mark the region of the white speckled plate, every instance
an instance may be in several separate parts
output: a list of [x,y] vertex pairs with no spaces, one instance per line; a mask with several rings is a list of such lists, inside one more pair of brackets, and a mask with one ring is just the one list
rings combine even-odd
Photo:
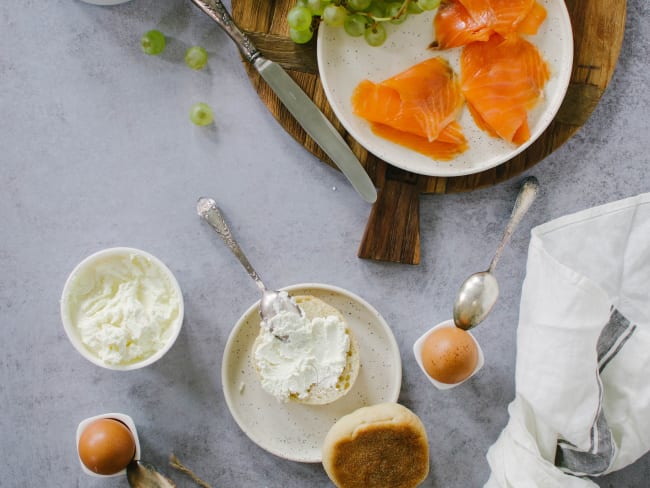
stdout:
[[283,288],[293,295],[312,295],[332,305],[341,311],[358,341],[360,352],[360,371],[354,386],[344,397],[330,404],[317,406],[280,402],[262,389],[250,359],[250,351],[259,331],[258,303],[253,304],[238,321],[231,333],[227,342],[222,363],[222,386],[227,404],[236,422],[251,440],[267,451],[290,460],[302,462],[321,462],[321,445],[331,426],[341,417],[361,407],[383,402],[397,401],[401,385],[401,359],[397,344],[389,326],[377,311],[361,298],[345,290],[333,286],[318,284],[301,284]]
[[451,161],[438,161],[374,135],[367,122],[353,114],[350,99],[354,89],[362,79],[380,82],[430,57],[440,55],[447,59],[456,73],[460,73],[460,48],[440,51],[426,49],[433,39],[432,23],[435,11],[410,16],[402,25],[387,25],[388,37],[384,45],[378,48],[369,47],[363,38],[353,38],[347,35],[342,28],[333,28],[323,24],[319,26],[317,53],[320,76],[326,96],[336,115],[348,132],[371,153],[395,166],[414,173],[433,176],[450,177],[476,173],[497,166],[523,151],[541,135],[557,113],[569,84],[573,60],[573,40],[571,24],[564,0],[540,0],[549,13],[538,33],[528,39],[538,47],[551,68],[552,75],[544,90],[545,97],[529,115],[531,138],[521,146],[516,147],[502,140],[491,137],[477,127],[465,105],[459,121],[470,146],[468,150]]

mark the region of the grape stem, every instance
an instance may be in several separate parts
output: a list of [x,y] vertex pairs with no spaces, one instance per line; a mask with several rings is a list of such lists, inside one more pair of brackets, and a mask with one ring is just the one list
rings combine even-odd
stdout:
[[397,13],[392,19],[393,20],[400,18],[406,11],[408,7],[412,0],[404,0],[400,9]]
[[375,24],[380,22],[384,22],[399,19],[406,11],[408,7],[412,0],[404,0],[400,8],[397,13],[393,16],[389,17],[376,17],[369,13],[363,12],[357,12],[360,14],[364,15],[370,19],[374,21]]
[[[373,21],[373,29],[379,23],[399,19],[406,11],[410,3],[418,0],[403,0],[401,7],[395,15],[390,17],[374,17],[371,13],[365,12],[355,12],[368,18]],[[343,6],[347,7],[347,0],[333,0],[333,4],[337,6]]]

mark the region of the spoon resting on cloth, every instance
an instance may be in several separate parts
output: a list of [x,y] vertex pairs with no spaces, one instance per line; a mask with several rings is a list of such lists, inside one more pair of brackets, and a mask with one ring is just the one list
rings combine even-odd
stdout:
[[[260,302],[260,315],[262,319],[262,325],[268,324],[268,320],[281,312],[289,312],[298,314],[302,316],[303,313],[299,306],[292,300],[286,292],[268,290],[248,260],[230,231],[221,212],[217,206],[215,200],[211,198],[201,197],[197,203],[197,211],[198,215],[208,222],[238,259],[250,276],[255,282],[262,292],[262,296]],[[287,340],[286,336],[275,336],[281,340]],[[269,328],[270,333],[274,332]]]
[[508,242],[512,234],[528,210],[538,194],[539,186],[538,180],[533,176],[525,179],[521,186],[510,217],[503,235],[495,254],[487,270],[473,274],[465,280],[458,291],[453,308],[453,317],[455,325],[464,330],[469,330],[482,322],[492,309],[497,300],[499,293],[499,288],[497,280],[493,273],[503,250]]

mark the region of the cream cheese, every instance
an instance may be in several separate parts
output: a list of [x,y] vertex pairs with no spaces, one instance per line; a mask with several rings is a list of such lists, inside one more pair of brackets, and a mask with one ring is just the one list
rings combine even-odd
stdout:
[[336,316],[318,317],[311,319],[286,311],[278,314],[269,320],[263,327],[253,354],[254,363],[259,373],[263,389],[280,400],[287,402],[292,395],[302,400],[308,396],[311,388],[316,384],[325,389],[336,388],[337,383],[346,365],[347,355],[350,348],[350,338],[347,332],[345,323]]
[[77,328],[82,344],[108,365],[124,365],[140,361],[152,355],[164,346],[173,330],[171,326],[180,314],[181,298],[169,278],[158,265],[147,257],[133,253],[109,255],[88,268],[80,271],[72,280],[67,297],[70,322]]

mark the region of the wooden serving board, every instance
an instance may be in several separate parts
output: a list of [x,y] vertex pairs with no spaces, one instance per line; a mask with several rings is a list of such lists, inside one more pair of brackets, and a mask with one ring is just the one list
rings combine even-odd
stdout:
[[[538,140],[522,153],[499,166],[473,175],[446,178],[417,175],[397,168],[370,154],[347,133],[337,119],[328,103],[319,79],[316,57],[316,39],[305,45],[296,45],[288,38],[287,11],[296,4],[295,0],[232,0],[233,17],[265,56],[281,64],[339,130],[358,157],[379,190],[377,202],[373,206],[358,252],[358,257],[418,265],[420,256],[419,217],[419,194],[424,193],[447,193],[468,191],[497,184],[521,173],[542,160],[572,136],[586,121],[602,96],[613,74],[623,39],[626,15],[626,0],[566,0],[572,23],[574,38],[574,62],[570,85],[564,101],[555,119]],[[244,61],[250,79],[260,97],[285,130],[323,162],[336,167],[298,124],[252,67]]]

